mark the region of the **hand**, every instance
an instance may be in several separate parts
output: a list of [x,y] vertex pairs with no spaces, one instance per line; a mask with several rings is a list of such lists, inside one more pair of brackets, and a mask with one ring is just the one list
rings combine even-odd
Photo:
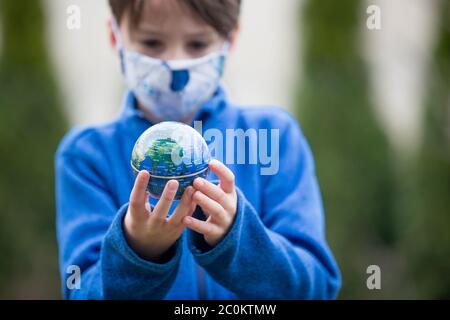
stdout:
[[193,202],[201,207],[203,212],[207,216],[207,220],[203,221],[189,216],[183,217],[183,223],[190,229],[204,235],[205,240],[210,246],[214,246],[221,241],[228,231],[233,223],[237,207],[237,195],[235,189],[235,177],[232,171],[223,164],[216,160],[212,160],[209,165],[210,169],[220,178],[220,184],[216,185],[202,178],[195,179],[193,184],[195,191],[192,197]]
[[132,191],[130,195],[129,207],[124,219],[124,230],[126,239],[131,248],[140,256],[144,259],[155,262],[160,262],[163,255],[173,245],[183,232],[184,226],[181,220],[185,217],[192,214],[196,205],[192,203],[193,187],[188,187],[183,194],[179,204],[170,218],[166,219],[167,214],[178,189],[178,181],[174,180],[168,181],[158,202],[152,212],[148,199],[148,195],[146,189],[150,176],[147,171],[140,171],[137,177]]

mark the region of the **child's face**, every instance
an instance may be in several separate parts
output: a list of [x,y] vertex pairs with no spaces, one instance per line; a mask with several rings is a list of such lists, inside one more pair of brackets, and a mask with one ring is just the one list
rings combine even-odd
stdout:
[[[198,18],[186,7],[180,5],[178,1],[172,0],[148,0],[144,2],[143,9],[139,25],[133,28],[130,23],[130,18],[128,14],[125,14],[120,25],[120,30],[125,48],[147,55],[151,57],[166,60],[172,60],[191,59],[201,57],[221,49],[225,40],[216,30]],[[235,31],[228,40],[234,43]],[[112,34],[112,40],[115,44],[115,39]]]

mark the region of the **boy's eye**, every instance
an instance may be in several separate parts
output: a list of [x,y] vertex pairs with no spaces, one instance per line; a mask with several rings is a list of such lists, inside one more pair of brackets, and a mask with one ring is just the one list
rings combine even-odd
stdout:
[[153,39],[149,39],[151,40],[147,40],[143,42],[147,47],[152,48],[160,48],[158,47],[162,46],[162,42],[159,40]]
[[198,41],[193,41],[188,43],[188,47],[193,50],[202,50],[208,47],[210,45],[206,42]]

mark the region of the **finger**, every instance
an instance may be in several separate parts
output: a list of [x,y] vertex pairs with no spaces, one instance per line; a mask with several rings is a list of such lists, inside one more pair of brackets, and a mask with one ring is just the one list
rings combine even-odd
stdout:
[[174,180],[169,180],[166,184],[166,185],[161,196],[156,205],[153,212],[157,217],[165,219],[175,196],[179,185],[178,181]]
[[200,191],[198,191],[198,190],[194,192],[193,197],[193,201],[196,203],[202,208],[205,213],[207,212],[208,214],[214,218],[214,220],[220,224],[226,223],[226,213],[224,209],[220,204],[208,197]]
[[190,216],[185,216],[182,223],[190,229],[206,236],[211,236],[215,230],[215,226],[209,222],[204,221],[194,218]]
[[140,171],[135,181],[135,183],[130,195],[129,206],[133,215],[135,214],[138,215],[145,211],[145,205],[146,189],[148,184],[149,178],[149,173],[145,170]]
[[235,185],[235,177],[232,171],[222,163],[220,161],[213,159],[209,164],[210,169],[219,177],[220,181],[220,186],[223,190],[223,191],[227,193],[231,193],[234,191]]
[[226,194],[225,193],[222,189],[222,188],[202,178],[196,178],[194,181],[193,185],[196,189],[200,191],[210,198],[222,205],[222,207],[225,207]]
[[189,186],[185,190],[180,201],[180,202],[172,215],[168,220],[170,222],[177,224],[181,223],[182,220],[184,216],[188,215],[192,207],[192,196],[194,192],[195,191],[193,187]]
[[195,212],[197,205],[194,201],[191,201],[191,207],[190,205],[189,215],[191,215]]
[[149,199],[149,195],[151,195],[147,192],[146,191],[146,195],[145,199],[146,197],[145,207],[150,214],[152,212],[151,205]]

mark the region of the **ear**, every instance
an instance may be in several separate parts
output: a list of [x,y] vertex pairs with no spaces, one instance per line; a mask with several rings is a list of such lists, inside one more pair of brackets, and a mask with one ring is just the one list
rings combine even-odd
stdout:
[[116,47],[117,41],[116,37],[113,31],[112,25],[112,21],[110,18],[107,23],[107,30],[110,44],[114,51],[115,50],[116,52]]
[[240,34],[241,28],[240,23],[238,23],[235,29],[231,32],[229,37],[230,47],[230,51],[234,51],[237,44],[237,40]]

